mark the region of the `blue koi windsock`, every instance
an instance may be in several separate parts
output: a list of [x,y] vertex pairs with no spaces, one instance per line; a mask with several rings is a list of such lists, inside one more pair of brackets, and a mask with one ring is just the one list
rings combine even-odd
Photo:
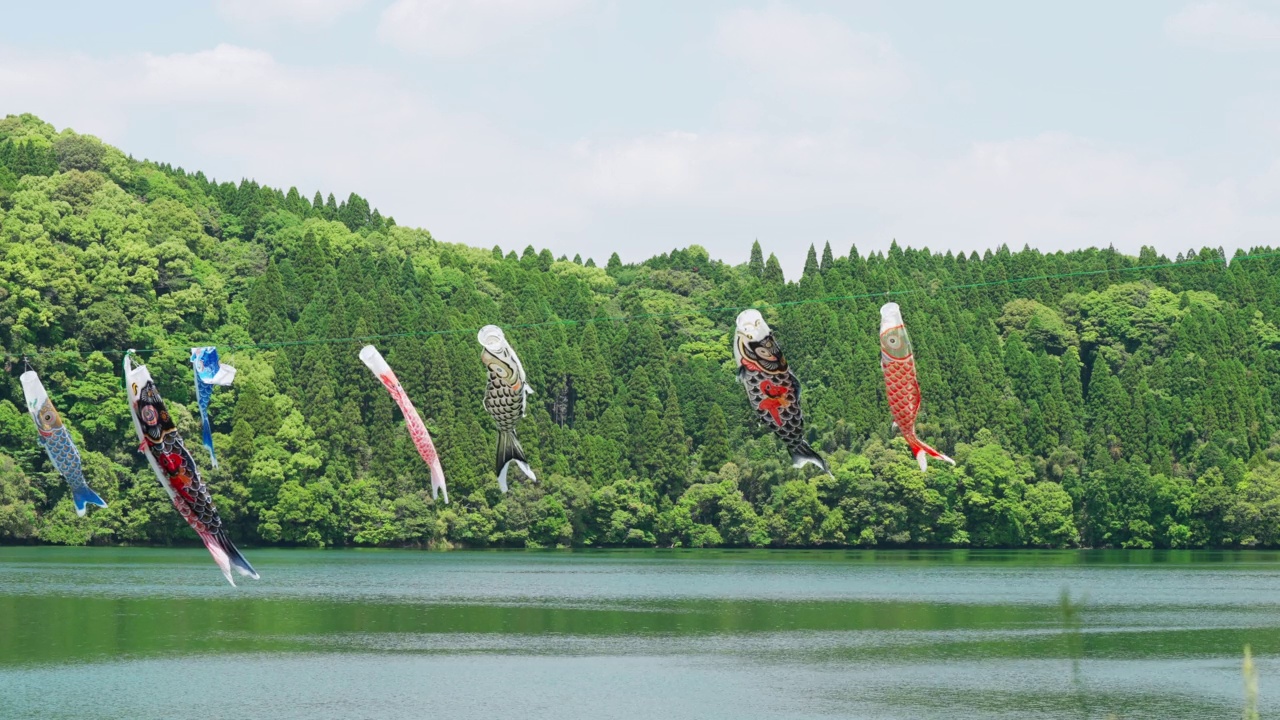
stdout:
[[85,516],[87,505],[92,504],[104,508],[108,505],[88,485],[83,472],[80,454],[61,418],[51,401],[35,370],[27,370],[20,377],[28,410],[36,424],[38,443],[42,446],[55,468],[63,477],[72,490],[72,496],[77,515]]
[[216,468],[217,464],[208,409],[214,386],[230,386],[235,378],[236,371],[233,367],[220,363],[217,348],[213,346],[192,348],[191,360],[195,373],[195,388],[202,425],[202,442],[209,452],[212,466]]

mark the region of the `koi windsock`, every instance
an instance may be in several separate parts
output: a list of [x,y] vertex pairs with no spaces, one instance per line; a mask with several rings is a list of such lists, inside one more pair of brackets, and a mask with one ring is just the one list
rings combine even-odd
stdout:
[[885,380],[888,400],[894,422],[902,434],[922,471],[927,471],[927,457],[931,456],[955,465],[953,460],[920,440],[915,434],[915,423],[921,404],[921,391],[918,383],[912,347],[898,305],[891,302],[882,306],[880,332],[881,365]]
[[209,452],[212,467],[218,468],[213,441],[208,409],[214,386],[230,386],[234,380],[236,373],[235,367],[220,363],[216,346],[192,348],[190,360],[194,367],[196,396],[202,424],[202,442]]
[[494,420],[498,430],[496,469],[500,489],[506,493],[508,489],[507,479],[510,466],[515,465],[528,479],[536,481],[536,477],[530,467],[527,458],[516,434],[516,426],[527,410],[527,397],[533,393],[521,362],[500,328],[494,325],[487,325],[478,332],[477,339],[483,348],[481,358],[489,374],[483,404]]
[[378,350],[372,345],[367,345],[360,351],[359,356],[362,361],[383,384],[404,415],[405,423],[415,447],[430,471],[433,499],[442,493],[444,498],[444,502],[449,503],[445,477],[437,453],[430,435],[415,407],[405,392],[397,377]]
[[231,541],[206,484],[202,480],[193,458],[187,449],[145,365],[133,366],[131,356],[127,354],[124,359],[125,386],[130,413],[140,442],[139,451],[145,455],[157,478],[179,513],[199,536],[229,583],[235,585],[231,572],[232,567],[241,575],[258,580],[258,574]]
[[773,430],[789,450],[795,468],[811,463],[830,475],[830,469],[824,458],[807,443],[803,414],[801,408],[801,386],[780,348],[771,329],[757,310],[750,309],[738,314],[733,345],[734,357],[738,367],[737,374],[747,393],[750,405],[762,423]]
[[37,431],[37,441],[45,451],[56,470],[62,475],[72,492],[72,498],[77,515],[83,517],[89,503],[104,508],[108,505],[88,485],[83,472],[80,454],[69,432],[51,401],[37,373],[30,369],[20,376],[27,407],[35,423]]

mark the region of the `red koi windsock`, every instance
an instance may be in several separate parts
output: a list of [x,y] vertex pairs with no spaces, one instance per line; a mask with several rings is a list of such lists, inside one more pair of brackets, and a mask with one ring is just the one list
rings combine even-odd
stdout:
[[886,384],[887,396],[894,422],[907,442],[922,471],[927,471],[927,457],[932,456],[954,465],[953,460],[920,440],[915,433],[915,422],[921,403],[921,394],[917,378],[912,347],[898,305],[891,302],[882,306],[880,332],[881,364]]

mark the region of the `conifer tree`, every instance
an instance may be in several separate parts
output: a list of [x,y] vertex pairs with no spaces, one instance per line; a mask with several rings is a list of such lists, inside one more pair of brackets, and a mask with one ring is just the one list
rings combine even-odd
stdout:
[[1083,367],[1077,348],[1073,346],[1067,349],[1061,361],[1061,382],[1066,410],[1062,432],[1064,439],[1074,448],[1083,449],[1084,403],[1082,380]]
[[1013,331],[1005,343],[1004,354],[1004,364],[1014,393],[1025,402],[1039,397],[1042,392],[1037,379],[1038,372],[1033,357],[1024,344],[1020,333]]
[[1095,443],[1106,444],[1117,441],[1126,434],[1124,420],[1129,402],[1128,395],[1104,358],[1098,357],[1094,362],[1088,390],[1088,396],[1086,406],[1088,427]]
[[758,278],[763,276],[764,268],[764,261],[761,247],[757,238],[752,244],[749,264],[748,269],[751,276]]
[[254,281],[248,299],[247,306],[250,322],[249,331],[254,338],[261,342],[282,342],[287,336],[288,317],[284,286],[278,269],[274,262],[269,261],[265,272]]
[[719,470],[730,458],[729,436],[727,420],[723,411],[718,404],[713,404],[710,410],[706,430],[704,434],[705,440],[702,446],[701,461],[704,470],[713,471]]
[[301,197],[296,186],[291,186],[285,198],[285,208],[297,215],[304,217],[309,206]]
[[807,278],[816,276],[819,272],[820,268],[815,248],[811,243],[807,253],[805,265],[801,276]]
[[245,424],[250,439],[257,434],[273,435],[279,430],[280,421],[274,403],[262,397],[258,384],[246,381],[238,392],[232,420],[234,425]]
[[781,285],[786,282],[779,262],[775,255],[771,253],[766,263],[762,274],[762,278],[765,283],[777,285]]

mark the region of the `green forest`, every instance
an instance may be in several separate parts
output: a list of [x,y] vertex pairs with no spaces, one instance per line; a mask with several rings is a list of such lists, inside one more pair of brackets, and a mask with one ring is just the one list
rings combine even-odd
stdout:
[[[892,243],[886,252],[811,246],[802,276],[787,280],[778,261],[755,244],[745,265],[726,265],[696,245],[627,265],[603,243],[598,258],[562,257],[505,238],[489,249],[449,243],[383,215],[364,199],[211,179],[202,173],[134,158],[93,138],[23,115],[0,119],[0,337],[6,373],[0,387],[0,543],[198,544],[138,452],[121,384],[122,349],[139,348],[239,545],[430,547],[712,546],[805,547],[1072,547],[1172,548],[1280,546],[1280,257],[1267,247],[1229,258],[1212,246],[1169,255],[1147,247],[1135,258],[1107,248],[1047,253],[1033,248],[942,254]],[[782,444],[756,420],[734,373],[730,342],[735,314],[742,307],[761,307],[802,384],[809,439],[830,460],[833,475],[792,467]],[[536,392],[519,432],[539,482],[514,477],[510,494],[499,492],[493,467],[496,429],[481,405],[486,378],[474,332],[488,322],[504,326]],[[958,461],[921,472],[891,424],[879,362],[879,307],[888,297],[899,303],[914,343],[924,400],[918,435]],[[68,490],[37,444],[18,379],[28,354],[81,449],[88,481],[111,505],[77,519]],[[452,503],[432,502],[428,475],[387,392],[359,361],[360,337],[373,336],[419,409],[440,452]],[[233,386],[215,391],[211,408],[220,467],[212,469],[200,443],[189,348],[260,345],[221,353],[240,372]]]

